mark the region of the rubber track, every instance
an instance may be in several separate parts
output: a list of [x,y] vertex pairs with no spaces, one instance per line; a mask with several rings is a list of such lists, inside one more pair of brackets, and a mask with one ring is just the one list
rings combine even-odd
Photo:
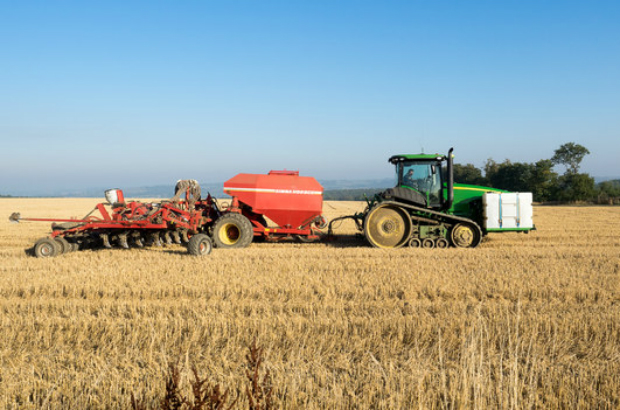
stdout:
[[427,209],[411,205],[396,201],[390,201],[382,201],[375,206],[383,206],[387,204],[411,210],[425,214],[429,214],[437,217],[437,221],[451,223],[455,225],[458,223],[468,223],[474,226],[478,231],[481,239],[483,234],[481,229],[479,225],[474,221],[468,218],[451,215],[440,212]]

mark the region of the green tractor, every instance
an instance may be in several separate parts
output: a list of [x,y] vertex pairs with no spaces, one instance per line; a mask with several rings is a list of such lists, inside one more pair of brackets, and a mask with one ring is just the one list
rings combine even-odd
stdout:
[[462,248],[472,248],[478,246],[484,236],[491,232],[503,232],[507,231],[528,232],[535,229],[532,219],[532,193],[512,193],[499,189],[454,183],[453,178],[453,149],[450,149],[448,155],[430,154],[404,155],[395,155],[389,158],[389,162],[395,165],[397,181],[394,188],[388,189],[369,200],[367,208],[361,213],[334,219],[330,224],[329,233],[334,222],[345,219],[353,219],[359,229],[372,246],[382,248],[397,248],[405,246],[428,248],[446,248],[450,246]]

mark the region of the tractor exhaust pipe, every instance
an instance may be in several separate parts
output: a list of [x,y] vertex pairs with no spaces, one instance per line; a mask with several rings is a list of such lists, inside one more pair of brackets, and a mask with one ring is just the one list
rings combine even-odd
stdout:
[[454,189],[453,166],[453,152],[454,148],[453,147],[448,151],[447,162],[447,201],[445,204],[445,209],[450,209],[454,201]]

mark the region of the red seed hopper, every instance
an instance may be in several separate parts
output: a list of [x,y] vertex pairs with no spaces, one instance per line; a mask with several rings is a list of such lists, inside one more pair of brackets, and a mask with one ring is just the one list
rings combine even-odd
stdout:
[[[323,188],[314,178],[299,176],[299,171],[271,171],[267,174],[239,174],[224,183],[224,192],[233,197],[232,207],[239,207],[244,215],[253,223],[256,236],[264,236],[274,239],[282,236],[297,235],[307,239],[318,239],[313,229],[317,228],[322,229],[325,225],[325,220],[322,216]],[[264,216],[268,218],[279,226],[273,228],[267,227]]]

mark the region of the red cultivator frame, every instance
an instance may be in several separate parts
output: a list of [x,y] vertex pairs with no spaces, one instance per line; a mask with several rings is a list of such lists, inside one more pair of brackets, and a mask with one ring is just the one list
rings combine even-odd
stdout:
[[[319,240],[318,231],[326,227],[326,220],[321,216],[322,204],[322,188],[313,178],[299,177],[297,172],[273,171],[266,175],[240,174],[225,183],[225,191],[233,196],[230,206],[223,211],[209,194],[205,200],[200,199],[200,188],[195,180],[178,181],[174,198],[169,201],[146,203],[135,201],[126,202],[121,189],[106,190],[107,203],[100,203],[83,219],[21,218],[19,213],[13,213],[9,219],[14,222],[25,221],[52,221],[52,234],[36,242],[33,251],[36,257],[51,257],[70,251],[100,247],[109,248],[116,246],[127,249],[131,246],[161,246],[165,244],[185,244],[191,255],[205,255],[210,253],[213,245],[219,248],[237,248],[249,246],[255,236],[263,237],[268,240],[278,240],[294,236],[306,242]],[[265,216],[277,223],[276,227],[269,227]]]
[[100,203],[84,218],[78,219],[23,218],[16,212],[10,218],[13,222],[23,221],[53,221],[51,235],[36,242],[34,252],[37,257],[49,257],[74,250],[101,247],[110,248],[114,245],[124,248],[129,248],[130,244],[139,247],[147,245],[161,246],[162,242],[169,244],[176,243],[186,243],[190,253],[198,255],[208,254],[211,250],[211,242],[208,236],[201,233],[203,227],[218,217],[217,206],[210,196],[204,201],[187,200],[172,202],[166,201],[159,203],[144,203],[133,201],[125,203],[120,190],[113,190],[120,194],[120,202]]

